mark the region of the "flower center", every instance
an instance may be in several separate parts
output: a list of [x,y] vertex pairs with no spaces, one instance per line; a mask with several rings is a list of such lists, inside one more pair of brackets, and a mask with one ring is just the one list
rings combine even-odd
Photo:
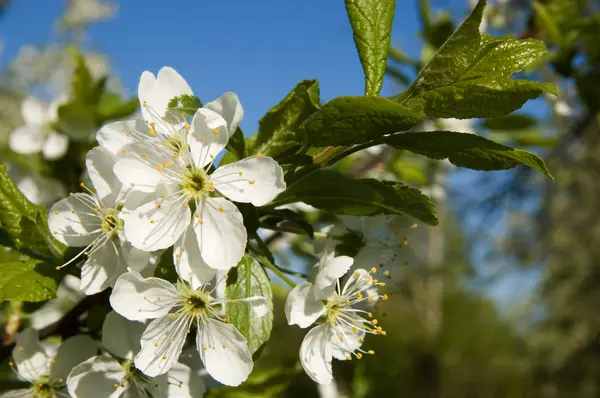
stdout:
[[192,198],[197,199],[204,195],[210,188],[210,184],[208,176],[206,172],[202,169],[189,168],[185,174],[182,185],[182,189],[186,191],[190,196]]
[[211,305],[212,297],[207,293],[202,290],[198,290],[193,292],[186,294],[185,306],[187,311],[195,316],[196,316],[210,309]]
[[101,218],[101,227],[104,232],[111,235],[111,238],[115,236],[118,230],[123,228],[123,223],[120,219],[118,210],[114,209],[108,209],[105,214]]
[[61,388],[60,383],[62,380],[60,379],[55,383],[51,381],[47,376],[41,376],[34,384],[34,398],[51,398],[56,397],[56,392]]

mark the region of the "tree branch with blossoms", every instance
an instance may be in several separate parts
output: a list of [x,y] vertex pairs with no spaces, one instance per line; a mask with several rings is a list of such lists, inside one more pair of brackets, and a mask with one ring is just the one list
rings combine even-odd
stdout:
[[[122,120],[133,112],[126,104],[109,115],[99,106],[106,95],[105,79],[93,80],[83,61],[79,60],[70,100],[48,107],[28,98],[21,108],[26,125],[11,134],[15,152],[43,152],[46,157],[60,159],[67,153],[70,139],[83,144],[86,175],[78,190],[54,204],[49,211],[28,201],[0,165],[0,225],[3,231],[0,284],[3,300],[41,302],[53,298],[65,269],[80,273],[78,291],[87,296],[55,322],[37,332],[33,326],[20,331],[14,346],[3,346],[3,355],[12,350],[11,363],[19,377],[31,385],[21,393],[99,397],[128,395],[199,397],[208,389],[187,360],[195,357],[209,377],[224,386],[238,386],[248,380],[261,349],[270,339],[274,314],[271,272],[291,287],[284,306],[288,324],[310,329],[299,348],[299,360],[306,374],[317,384],[333,382],[332,359],[346,361],[374,354],[365,340],[388,334],[375,316],[377,303],[388,298],[385,279],[403,257],[406,244],[402,232],[416,223],[438,224],[435,205],[423,192],[404,183],[346,173],[335,165],[362,150],[386,144],[386,152],[399,150],[477,170],[501,170],[524,165],[552,178],[542,159],[532,153],[498,144],[485,138],[453,131],[413,132],[426,117],[480,118],[506,115],[545,92],[556,93],[555,86],[511,77],[545,54],[545,45],[538,41],[481,35],[479,28],[486,2],[481,0],[463,24],[448,38],[403,94],[388,98],[379,95],[386,67],[395,2],[391,0],[346,0],[345,4],[365,78],[365,95],[339,97],[320,105],[318,81],[303,80],[259,121],[259,132],[246,137],[239,126],[245,112],[237,95],[230,91],[204,104],[181,75],[167,65],[156,73],[142,72],[138,87],[140,117]],[[289,234],[304,242],[318,262],[303,273],[278,266],[271,251],[278,238]],[[66,357],[60,351],[71,347],[73,339],[86,339],[86,349]],[[323,216],[307,220],[299,206],[308,206]],[[48,348],[51,335],[64,339],[60,347]],[[94,136],[82,135],[80,123],[93,127]],[[275,234],[263,241],[258,232],[273,230]],[[290,246],[281,251],[292,258]],[[78,248],[74,256],[66,247]],[[24,141],[26,133],[37,138]],[[17,281],[22,289],[10,288]]]

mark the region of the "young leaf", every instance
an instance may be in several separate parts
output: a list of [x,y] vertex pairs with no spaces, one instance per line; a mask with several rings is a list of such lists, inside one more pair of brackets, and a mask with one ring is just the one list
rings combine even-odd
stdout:
[[391,214],[408,215],[431,225],[436,225],[438,221],[435,210],[435,206],[429,198],[416,189],[400,183],[370,179],[350,179],[338,172],[330,169],[319,169],[296,181],[274,200],[270,207],[274,207],[284,204],[302,201],[312,206],[338,214],[343,214],[361,216],[368,216],[380,214]]
[[557,94],[556,87],[552,84],[510,79],[511,75],[521,70],[546,53],[546,46],[541,42],[533,39],[521,40],[510,38],[497,38],[481,35],[479,29],[486,1],[481,0],[466,20],[440,48],[425,67],[420,72],[408,90],[394,98],[401,103],[419,102],[423,104],[426,115],[434,117],[447,117],[466,118],[503,116],[521,107],[527,100],[535,98],[545,91]]
[[36,272],[36,267],[39,263],[38,261],[23,255],[14,250],[8,250],[0,245],[0,302],[5,300],[18,301],[38,302],[53,298],[57,287],[54,279]]
[[365,75],[365,95],[372,96],[378,95],[382,86],[390,44],[392,25],[395,7],[395,0],[345,0],[346,10],[352,26],[354,39]]
[[0,164],[0,226],[7,232],[11,239],[17,240],[21,232],[20,222],[23,217],[33,217],[37,210],[36,206],[31,203],[24,197],[10,178],[7,173],[5,165]]
[[183,113],[189,115],[194,115],[199,108],[202,107],[202,103],[196,96],[188,94],[182,94],[182,95],[172,98],[167,105],[167,111],[174,114]]
[[542,159],[533,153],[501,145],[482,137],[471,134],[445,131],[432,131],[428,132],[405,133],[387,137],[382,141],[399,149],[406,150],[435,159],[443,159],[448,158],[450,162],[457,166],[478,170],[499,170],[513,168],[518,165],[526,165],[540,172],[549,178],[553,179]]
[[319,88],[318,81],[314,80],[304,80],[297,84],[295,88],[278,104],[269,110],[259,122],[259,130],[255,140],[251,146],[248,154],[260,153],[264,155],[272,156],[276,156],[283,153],[289,149],[302,144],[296,134],[298,128],[310,115],[319,110]]
[[338,97],[324,105],[322,109],[307,119],[300,128],[300,132],[306,141],[313,146],[330,146],[357,144],[382,137],[384,135],[406,130],[423,120],[424,116],[423,111],[417,107],[409,108],[384,97]]
[[230,271],[227,281],[226,293],[226,297],[231,300],[241,299],[254,296],[261,296],[266,298],[268,305],[268,311],[266,315],[262,317],[257,317],[252,308],[251,304],[240,301],[235,304],[226,304],[226,312],[230,323],[235,326],[248,341],[248,348],[251,354],[255,353],[269,338],[272,329],[273,319],[273,297],[269,279],[265,272],[258,262],[249,256],[245,256],[238,265]]
[[30,253],[48,260],[52,263],[61,263],[66,247],[52,237],[47,226],[47,217],[45,209],[34,205],[25,198],[8,176],[4,165],[0,165],[0,225],[7,233],[17,248],[24,248]]

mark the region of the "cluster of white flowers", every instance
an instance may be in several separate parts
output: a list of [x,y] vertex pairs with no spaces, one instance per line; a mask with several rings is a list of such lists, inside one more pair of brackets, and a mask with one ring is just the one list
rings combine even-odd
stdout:
[[[247,234],[240,211],[233,202],[246,202],[259,207],[269,203],[286,188],[281,167],[271,157],[257,155],[215,168],[215,163],[244,116],[237,95],[230,92],[198,109],[191,118],[168,107],[174,98],[194,95],[190,87],[172,68],[163,67],[156,77],[150,72],[143,72],[138,89],[142,118],[105,124],[97,133],[98,146],[87,152],[86,167],[90,185],[81,184],[83,193],[72,193],[52,206],[47,223],[52,234],[65,245],[84,248],[60,268],[84,258],[80,278],[66,276],[57,300],[51,301],[33,317],[32,327],[19,334],[13,354],[18,375],[32,384],[30,389],[7,392],[0,397],[63,396],[94,398],[127,396],[152,397],[201,397],[206,389],[199,375],[179,361],[187,338],[195,335],[197,351],[207,373],[219,383],[235,387],[246,380],[254,365],[245,337],[228,321],[224,308],[233,305],[248,305],[259,319],[268,313],[269,304],[263,296],[227,299],[223,289],[228,272],[240,262],[246,250]],[[300,360],[310,378],[323,385],[332,382],[331,359],[348,360],[374,351],[361,349],[366,334],[386,335],[367,308],[385,296],[376,290],[385,284],[374,279],[377,269],[370,266],[396,260],[397,237],[379,236],[381,227],[390,220],[379,218],[344,218],[344,227],[332,228],[340,234],[359,233],[363,249],[354,258],[335,255],[336,240],[327,240],[315,269],[314,283],[303,282],[291,290],[285,306],[289,324],[307,327],[318,323],[306,336],[300,350]],[[104,321],[101,345],[86,337],[86,347],[73,354],[71,341],[85,336],[65,340],[60,349],[39,340],[35,331],[59,319],[64,305],[72,307],[85,296],[98,293],[111,287],[110,303],[113,310]],[[15,149],[32,152],[47,147],[40,139],[53,140],[46,121],[30,116],[35,103],[26,101],[22,110],[28,126],[14,133]],[[153,276],[159,257],[172,247],[177,284]]]

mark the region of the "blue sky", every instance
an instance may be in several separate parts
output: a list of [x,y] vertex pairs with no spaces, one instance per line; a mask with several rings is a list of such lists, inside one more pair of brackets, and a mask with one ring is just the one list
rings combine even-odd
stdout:
[[[351,30],[342,1],[307,0],[303,1],[227,1],[181,0],[168,3],[161,0],[129,0],[120,2],[118,14],[114,20],[96,25],[90,29],[86,45],[107,54],[124,84],[134,95],[140,74],[145,70],[156,72],[164,65],[172,66],[183,75],[203,101],[214,99],[227,90],[237,92],[246,111],[242,125],[248,133],[255,131],[258,119],[272,106],[282,99],[302,79],[319,79],[323,99],[327,100],[340,95],[362,95],[363,85],[362,70],[354,46]],[[0,22],[0,33],[5,43],[3,62],[13,57],[22,44],[42,45],[60,36],[53,22],[62,14],[65,2],[58,0],[18,0],[12,4]],[[416,0],[398,1],[393,31],[393,42],[412,54],[419,54],[418,19],[415,7]],[[383,91],[392,95],[394,87],[388,83]],[[433,2],[442,6],[452,2]],[[460,1],[462,8],[466,7],[466,1]]]

